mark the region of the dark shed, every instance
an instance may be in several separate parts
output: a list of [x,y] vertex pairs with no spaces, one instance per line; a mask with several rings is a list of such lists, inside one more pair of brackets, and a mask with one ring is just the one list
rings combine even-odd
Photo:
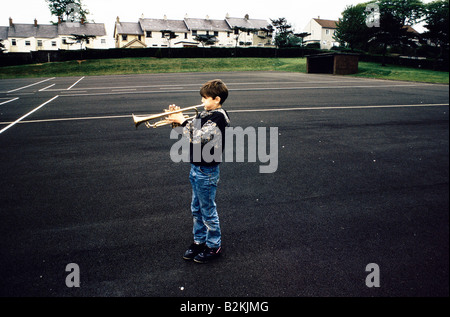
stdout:
[[332,53],[328,53],[315,55],[311,55],[307,56],[307,73],[318,73],[340,75],[354,74],[358,72],[359,54],[344,53],[340,53],[334,52]]

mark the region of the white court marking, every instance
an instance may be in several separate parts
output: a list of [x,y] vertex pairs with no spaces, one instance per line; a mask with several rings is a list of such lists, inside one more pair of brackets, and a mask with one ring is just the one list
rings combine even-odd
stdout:
[[25,89],[39,84],[50,80],[55,79],[55,77],[51,78],[49,78],[38,82],[36,83],[35,83],[22,87],[8,91],[6,92],[9,93],[10,93]]
[[39,90],[39,92],[45,91],[46,90],[56,85],[54,84],[51,85]]
[[68,88],[66,89],[69,90],[70,90],[75,86],[82,80],[86,77],[84,76],[77,81],[71,86]]
[[51,102],[59,97],[58,95],[56,96],[42,104],[36,108],[24,115],[1,130],[0,129],[0,134],[1,134],[27,117],[38,110]]
[[[401,105],[388,105],[356,106],[316,107],[301,107],[291,108],[257,109],[228,110],[226,111],[232,113],[241,113],[264,112],[269,112],[296,111],[326,110],[352,110],[371,109],[394,108],[403,108],[426,107],[436,107],[449,106],[448,102],[447,104],[423,104]],[[131,118],[133,115],[118,115],[116,116],[107,116],[85,117],[62,118],[52,119],[45,119],[37,120],[21,121],[20,124],[31,123],[54,122],[68,121],[91,120],[111,119],[126,118]],[[0,125],[8,124],[11,122],[0,122]],[[48,103],[55,99],[57,96],[51,100],[46,103]],[[37,110],[36,108],[33,112]]]
[[14,101],[19,99],[19,97],[16,97],[16,98],[3,102],[0,103],[0,105],[3,105]]
[[[370,85],[348,86],[332,86],[294,87],[274,87],[242,88],[229,88],[229,91],[254,91],[297,90],[304,90],[327,89],[373,89],[380,88],[413,87],[419,87],[427,84],[393,84],[389,85],[376,85],[374,86]],[[190,92],[198,92],[199,89],[192,90],[186,89],[183,90],[179,89],[172,89],[168,88],[170,89],[165,89],[149,91],[130,91],[112,92],[86,93],[73,93],[76,91],[71,91],[71,93],[65,93],[61,94],[61,97],[93,96],[115,95],[124,94],[155,94],[171,92],[172,93],[183,92],[181,93]]]

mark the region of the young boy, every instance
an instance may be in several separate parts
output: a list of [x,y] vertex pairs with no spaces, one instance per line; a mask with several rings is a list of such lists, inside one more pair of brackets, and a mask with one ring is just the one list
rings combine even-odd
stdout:
[[[191,121],[185,119],[182,113],[170,115],[169,121],[180,124],[183,128],[183,134],[190,140],[190,156],[191,168],[189,177],[192,187],[192,196],[191,209],[193,217],[193,231],[194,241],[182,257],[188,261],[193,260],[198,263],[206,263],[219,257],[222,253],[220,224],[215,201],[216,190],[219,180],[219,166],[225,142],[225,128],[231,124],[227,113],[222,107],[228,96],[228,87],[220,80],[216,79],[208,82],[203,85],[200,92],[204,109],[196,118]],[[180,110],[178,106],[170,105],[169,111]]]

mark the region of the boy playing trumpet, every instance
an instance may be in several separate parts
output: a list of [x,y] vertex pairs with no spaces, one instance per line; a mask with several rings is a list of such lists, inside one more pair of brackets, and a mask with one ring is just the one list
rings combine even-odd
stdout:
[[[228,114],[222,107],[228,96],[228,87],[220,80],[216,79],[205,83],[200,90],[204,109],[194,120],[187,120],[182,113],[173,114],[168,117],[169,122],[180,124],[183,128],[183,135],[189,139],[190,145],[190,156],[191,168],[189,177],[192,188],[192,194],[191,209],[193,217],[193,242],[183,256],[184,260],[192,260],[198,263],[206,263],[219,257],[222,252],[220,223],[215,200],[216,192],[220,174],[219,167],[221,156],[225,142],[225,128],[231,124]],[[175,111],[181,109],[174,105],[169,105],[169,111]]]

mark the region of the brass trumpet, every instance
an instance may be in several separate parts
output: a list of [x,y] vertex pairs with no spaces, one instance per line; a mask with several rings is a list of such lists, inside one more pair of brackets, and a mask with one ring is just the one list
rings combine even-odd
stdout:
[[[194,119],[199,113],[197,108],[204,107],[204,103],[200,105],[183,108],[175,111],[164,110],[166,112],[162,113],[149,116],[137,116],[133,114],[132,115],[133,120],[136,128],[143,123],[145,124],[147,128],[155,128],[166,125],[171,124],[173,128],[177,125],[168,120],[168,116],[186,111],[195,110],[197,115],[191,116],[186,115],[184,116],[186,120]],[[156,119],[165,118],[154,123],[150,122]]]

